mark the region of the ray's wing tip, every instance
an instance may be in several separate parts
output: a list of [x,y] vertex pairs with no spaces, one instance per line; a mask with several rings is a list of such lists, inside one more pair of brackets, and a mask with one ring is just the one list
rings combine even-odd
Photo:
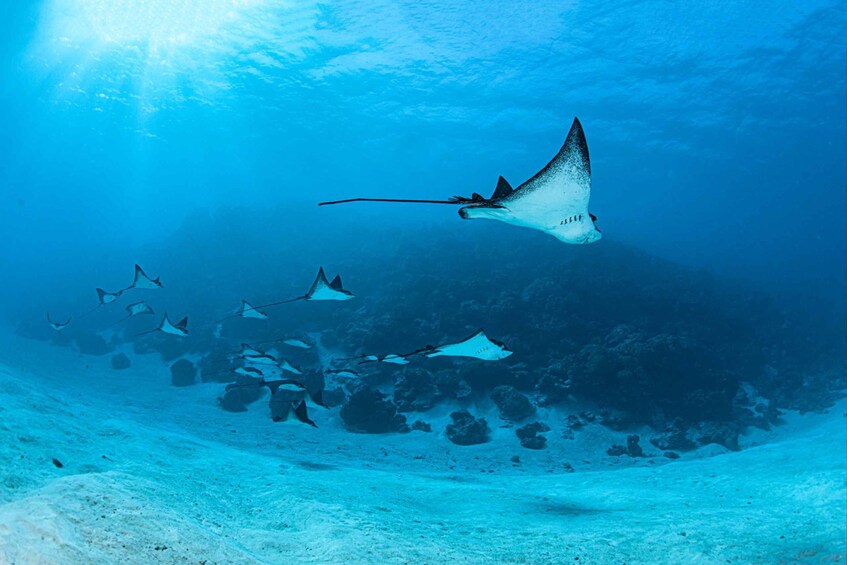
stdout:
[[574,116],[572,124],[569,131],[569,136],[572,134],[577,134],[584,137],[584,129],[578,117]]

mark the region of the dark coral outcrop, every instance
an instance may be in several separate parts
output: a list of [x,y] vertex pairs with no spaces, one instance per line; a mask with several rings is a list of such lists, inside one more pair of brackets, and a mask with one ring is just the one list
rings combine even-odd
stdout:
[[516,422],[527,418],[535,413],[535,408],[526,395],[522,394],[513,387],[508,385],[502,385],[494,388],[491,393],[491,398],[497,407],[501,418],[512,422]]
[[542,422],[534,422],[517,429],[516,434],[520,441],[521,446],[530,449],[540,450],[546,447],[547,438],[541,434],[550,431],[550,427]]
[[618,444],[613,445],[607,450],[607,454],[611,456],[620,456],[627,455],[631,457],[643,457],[644,455],[643,451],[639,443],[640,439],[639,435],[627,435],[627,445],[623,446]]
[[409,368],[395,376],[393,398],[399,412],[414,411],[425,411],[431,408],[441,396],[431,373],[418,368]]
[[447,425],[446,430],[446,434],[449,440],[458,445],[466,446],[484,443],[488,441],[490,432],[489,428],[485,419],[475,417],[465,409],[451,413],[452,423]]
[[352,432],[374,434],[394,432],[408,432],[409,428],[406,422],[406,417],[398,413],[396,405],[384,394],[379,391],[362,384],[350,395],[340,411],[341,418],[346,428]]
[[180,387],[189,386],[195,384],[198,371],[194,363],[185,359],[181,359],[170,365],[170,370],[172,378],[172,385]]
[[111,359],[111,365],[113,369],[118,370],[123,370],[127,369],[131,366],[131,362],[129,358],[124,353],[120,353],[115,355]]

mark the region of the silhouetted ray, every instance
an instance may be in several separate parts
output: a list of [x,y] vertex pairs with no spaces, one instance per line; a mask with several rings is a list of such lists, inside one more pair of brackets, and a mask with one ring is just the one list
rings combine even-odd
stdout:
[[48,311],[46,315],[49,325],[56,331],[61,331],[65,329],[72,321],[72,317],[69,316],[65,322],[57,322],[53,321]]
[[144,315],[154,315],[154,310],[143,301],[128,305],[124,308],[127,312],[127,316],[111,324],[115,325],[135,316]]
[[187,324],[189,318],[185,317],[175,324],[171,323],[168,317],[167,313],[165,313],[159,326],[151,330],[137,334],[136,337],[153,333],[158,331],[163,333],[180,337],[185,337],[188,335]]
[[335,277],[331,283],[328,280],[322,267],[321,266],[315,280],[307,293],[302,296],[286,300],[261,305],[253,307],[253,309],[270,307],[302,300],[307,301],[345,301],[353,298],[354,296],[351,292],[343,288],[340,275]]

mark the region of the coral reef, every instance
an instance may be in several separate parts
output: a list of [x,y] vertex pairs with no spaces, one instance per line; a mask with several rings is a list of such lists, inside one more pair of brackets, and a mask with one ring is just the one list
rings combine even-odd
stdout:
[[513,387],[508,385],[501,385],[494,388],[491,393],[491,399],[496,405],[499,411],[500,417],[505,420],[516,422],[527,418],[535,413],[535,408],[527,397],[518,391]]
[[348,398],[340,411],[341,419],[348,430],[359,433],[369,433],[373,434],[393,432],[405,432],[409,431],[405,416],[398,413],[397,406],[382,393],[362,384]]
[[644,455],[643,451],[639,443],[640,439],[639,435],[627,435],[627,445],[624,446],[616,444],[611,446],[607,451],[608,456],[618,456],[627,455],[631,457],[643,457]]
[[697,446],[687,435],[687,429],[682,419],[677,418],[673,421],[663,432],[650,438],[649,442],[658,449],[665,451],[689,451]]
[[446,428],[446,434],[448,439],[452,442],[458,445],[466,446],[484,443],[488,441],[490,431],[485,419],[475,417],[465,409],[451,413],[452,423],[448,424]]
[[544,449],[547,441],[546,437],[540,434],[550,431],[550,427],[542,422],[534,422],[517,429],[516,434],[520,441],[521,446],[526,448],[535,450]]
[[393,397],[398,411],[404,412],[409,411],[425,411],[432,407],[439,398],[439,391],[431,374],[419,368],[409,368],[396,376]]
[[432,428],[431,424],[420,420],[416,420],[409,428],[414,431],[431,432]]
[[192,385],[196,383],[197,372],[197,368],[192,362],[185,359],[181,359],[170,365],[170,370],[172,378],[172,384],[179,387]]

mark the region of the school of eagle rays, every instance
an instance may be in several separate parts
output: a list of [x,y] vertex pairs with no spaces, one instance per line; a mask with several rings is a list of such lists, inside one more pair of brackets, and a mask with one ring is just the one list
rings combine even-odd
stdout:
[[[486,198],[475,192],[469,197],[454,196],[445,200],[358,197],[318,203],[322,206],[356,202],[371,202],[458,205],[461,219],[488,219],[541,231],[569,244],[590,244],[601,238],[596,216],[588,210],[591,188],[591,170],[587,143],[581,122],[575,117],[564,144],[549,164],[515,189],[501,176],[491,197]],[[269,388],[271,416],[275,421],[286,421],[291,414],[299,422],[316,427],[309,415],[307,401],[324,409],[323,392],[326,375],[344,379],[358,379],[357,366],[370,363],[404,365],[435,357],[460,357],[492,362],[504,359],[513,353],[506,344],[487,335],[482,328],[469,336],[436,345],[428,344],[409,352],[379,352],[337,359],[344,367],[324,370],[318,379],[306,379],[303,371],[281,355],[276,346],[311,350],[315,345],[308,337],[286,336],[257,343],[242,343],[239,350],[231,352],[229,359],[237,363],[234,370],[240,377],[238,382],[227,385],[227,391],[239,388]],[[268,309],[300,301],[348,301],[356,296],[344,286],[340,274],[330,280],[321,266],[314,280],[304,295],[284,298],[278,301],[255,305],[244,298],[239,307],[216,322],[217,330],[230,318],[263,320],[269,318]],[[123,295],[145,290],[154,291],[164,286],[159,277],[153,279],[136,263],[132,283],[126,287],[112,292],[96,287],[98,303],[79,317],[84,317],[119,300]],[[188,316],[175,321],[164,311],[157,326],[134,336],[139,338],[153,334],[164,334],[176,339],[188,336]],[[110,325],[116,325],[136,316],[155,316],[155,309],[143,299],[124,306],[125,314]],[[47,313],[47,322],[54,331],[64,331],[74,321],[71,315],[59,322]]]

